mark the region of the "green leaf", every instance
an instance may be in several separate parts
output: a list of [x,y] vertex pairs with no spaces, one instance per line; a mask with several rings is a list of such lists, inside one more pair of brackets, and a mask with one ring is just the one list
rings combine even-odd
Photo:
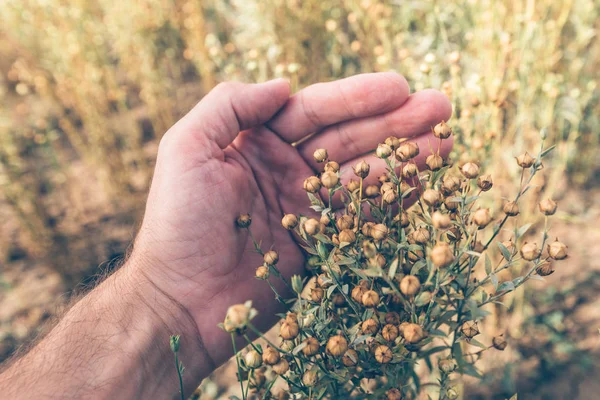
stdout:
[[511,253],[506,246],[505,246],[500,242],[498,242],[498,246],[501,252],[503,257],[508,261],[511,259],[512,255]]
[[485,271],[487,275],[490,275],[492,272],[492,266],[491,261],[487,253],[485,256]]
[[552,146],[545,150],[540,153],[540,158],[544,157],[552,151],[553,151],[556,146],[557,145],[552,145]]
[[530,224],[526,224],[520,227],[517,232],[517,238],[519,238],[523,236],[532,225],[532,223],[528,223]]
[[490,277],[491,280],[495,290],[497,291],[498,289],[498,285],[499,283],[498,278],[496,274],[491,274]]
[[513,282],[511,281],[506,281],[502,283],[497,289],[498,292],[506,291],[509,292],[514,290],[515,288],[515,286]]

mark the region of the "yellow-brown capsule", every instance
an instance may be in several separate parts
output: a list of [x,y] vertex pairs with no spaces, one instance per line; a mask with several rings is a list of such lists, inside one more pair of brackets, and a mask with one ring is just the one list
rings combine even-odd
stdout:
[[265,280],[269,278],[270,274],[269,268],[266,266],[262,265],[257,268],[255,274],[256,278],[263,280]]
[[428,206],[433,207],[437,207],[441,202],[441,196],[439,192],[433,189],[426,189],[423,194],[422,197],[423,200]]
[[457,369],[457,364],[456,360],[452,359],[444,359],[440,361],[438,365],[441,371],[445,373],[450,373]]
[[498,336],[495,336],[492,340],[492,344],[495,349],[502,351],[506,348],[508,343],[507,342],[503,334]]
[[272,366],[272,371],[278,375],[284,375],[289,369],[289,363],[286,359],[282,358],[278,363]]
[[334,293],[331,298],[331,300],[334,306],[337,307],[341,307],[345,306],[346,302],[346,300],[342,293]]
[[400,282],[400,290],[404,295],[409,296],[413,296],[419,292],[421,285],[418,278],[413,275],[405,275]]
[[480,333],[478,326],[476,321],[465,321],[461,327],[461,332],[469,339],[474,337]]
[[536,268],[536,273],[540,276],[546,276],[550,275],[555,272],[554,268],[551,263],[547,262],[545,262]]
[[444,165],[444,161],[442,157],[437,154],[430,154],[426,159],[426,164],[430,171],[437,171],[441,169]]
[[298,218],[293,214],[286,214],[282,219],[282,225],[285,229],[290,230],[295,229],[298,224]]
[[263,370],[261,369],[257,369],[250,375],[249,380],[249,384],[251,388],[256,388],[256,389],[260,388],[265,384],[266,380],[266,378]]
[[385,341],[393,342],[399,335],[398,328],[394,325],[390,324],[386,324],[382,329],[382,330],[381,334]]
[[376,334],[379,329],[379,325],[375,319],[371,318],[368,319],[362,322],[361,326],[361,330],[363,334],[368,334],[366,335],[372,334]]
[[311,299],[313,302],[320,303],[324,297],[324,289],[323,289],[319,287],[315,287],[311,289]]
[[384,268],[386,264],[386,261],[385,256],[379,253],[373,257],[369,258],[367,262],[368,266],[372,268]]
[[518,165],[522,168],[528,168],[532,166],[535,161],[535,159],[527,152],[525,152],[525,153],[515,158]]
[[360,182],[357,181],[353,179],[350,179],[347,184],[346,187],[349,192],[352,193],[359,189],[360,187]]
[[340,169],[340,167],[338,163],[334,161],[330,161],[325,164],[324,169],[325,172],[330,172],[337,173]]
[[334,357],[339,357],[343,355],[348,349],[348,345],[347,341],[344,337],[340,335],[336,335],[329,338],[326,347],[326,352],[330,355]]
[[549,216],[555,214],[555,213],[557,209],[557,203],[552,200],[548,198],[549,199],[542,200],[539,204],[539,209],[544,215],[548,215]]
[[400,223],[401,228],[405,228],[410,225],[410,221],[406,212],[402,211],[401,211],[394,217],[393,222],[396,223]]
[[407,343],[414,344],[419,342],[425,337],[425,333],[423,329],[420,325],[412,323],[407,323],[402,330],[403,336]]
[[356,239],[356,237],[355,232],[349,229],[344,229],[346,230],[342,230],[339,234],[339,239],[341,243],[353,243]]
[[389,137],[385,139],[384,144],[388,146],[393,150],[397,149],[400,145],[401,144],[399,139],[398,138],[393,136],[389,136]]
[[378,177],[379,182],[383,184],[383,183],[390,182],[390,178],[388,174],[386,172]]
[[565,259],[568,255],[568,249],[566,245],[556,239],[555,241],[548,245],[548,253],[553,259],[557,260],[561,260]]
[[517,216],[520,212],[518,204],[514,201],[509,201],[504,204],[503,209],[504,213],[509,216]]
[[443,139],[447,139],[452,133],[452,129],[443,121],[442,121],[435,126],[433,130],[433,135],[437,138]]
[[267,346],[264,350],[262,355],[262,359],[265,364],[269,365],[273,365],[278,363],[280,359],[280,354],[277,350],[270,346]]
[[262,364],[262,358],[260,354],[255,350],[251,349],[244,357],[244,361],[247,367],[253,369],[260,367]]
[[421,227],[417,229],[411,234],[413,240],[418,244],[423,245],[427,243],[430,239],[431,236],[429,231],[425,228]]
[[487,174],[489,175],[483,175],[478,178],[477,182],[477,186],[483,191],[488,191],[492,188],[493,184],[493,181],[491,175]]
[[414,142],[410,142],[402,142],[396,150],[395,155],[397,160],[402,162],[406,162],[414,158],[419,154],[419,149],[418,145]]
[[370,233],[371,237],[376,240],[384,240],[388,233],[388,229],[386,225],[382,224],[376,224],[371,228]]
[[357,286],[353,288],[351,292],[351,296],[354,301],[360,304],[362,304],[362,297],[366,290],[364,287],[360,286]]
[[461,169],[462,174],[468,179],[472,179],[476,178],[479,174],[480,169],[478,165],[472,162],[467,162],[469,163],[465,163]]
[[348,349],[342,358],[342,362],[346,367],[350,367],[355,366],[358,362],[359,357],[357,352],[353,349]]
[[330,224],[331,220],[328,214],[324,214],[320,217],[319,221],[322,225],[326,226]]
[[313,156],[316,162],[320,163],[325,161],[328,157],[328,154],[326,149],[319,148],[314,151]]
[[458,177],[451,175],[445,175],[442,181],[442,183],[441,187],[444,193],[445,194],[449,194],[453,193],[460,188],[461,182],[461,181]]
[[521,255],[524,259],[528,261],[532,261],[540,257],[541,253],[541,251],[537,245],[536,243],[529,243],[525,242],[522,246],[520,250]]
[[339,181],[339,177],[338,176],[335,172],[327,171],[322,174],[321,178],[321,182],[322,186],[326,188],[331,189],[336,187]]
[[321,188],[321,182],[319,178],[315,176],[312,176],[305,179],[303,187],[304,187],[304,190],[310,193],[314,193],[318,192]]
[[240,228],[246,228],[250,226],[251,224],[252,219],[250,215],[251,214],[240,214],[236,219],[236,225]]
[[376,156],[379,158],[383,159],[388,158],[393,152],[393,148],[388,145],[384,143],[383,144],[379,144],[376,150]]
[[362,299],[362,304],[366,307],[377,307],[379,304],[380,298],[377,292],[373,290],[368,290],[363,294]]
[[354,168],[354,174],[359,177],[363,179],[367,177],[368,176],[370,171],[370,167],[368,163],[367,164],[364,160],[355,165]]
[[432,224],[436,229],[440,229],[443,230],[450,228],[452,226],[452,222],[449,215],[447,214],[442,214],[441,212],[437,211],[432,214],[431,221],[432,219]]
[[457,210],[461,203],[458,201],[457,201],[455,197],[448,197],[444,200],[444,204],[447,210],[452,211],[453,211]]
[[321,225],[319,221],[313,218],[310,218],[303,223],[304,230],[307,234],[312,236],[317,234],[321,232],[320,231]]
[[352,229],[354,226],[354,219],[352,216],[348,215],[343,215],[337,219],[336,222],[336,227],[341,231],[347,229]]
[[278,263],[279,259],[279,254],[274,250],[270,250],[265,253],[263,257],[265,264],[270,265],[274,265]]
[[287,340],[291,340],[297,337],[299,333],[299,327],[297,323],[293,322],[283,321],[280,327],[280,331],[279,333],[282,339]]
[[386,364],[390,362],[392,360],[393,354],[391,350],[388,346],[384,345],[378,345],[375,349],[375,360],[381,364]]
[[309,337],[302,342],[305,343],[305,347],[302,350],[303,354],[308,357],[311,356],[315,355],[319,352],[320,348],[320,344],[318,340],[317,339],[313,337]]
[[405,179],[409,179],[417,175],[419,171],[417,167],[414,163],[410,162],[412,163],[407,163],[402,169],[402,175]]
[[485,228],[492,220],[489,209],[485,208],[476,211],[473,215],[472,219],[474,224],[476,225],[481,229]]
[[402,400],[402,392],[397,388],[392,388],[388,390],[387,390],[385,394],[385,400]]
[[311,369],[304,372],[302,379],[303,384],[308,387],[314,387],[318,380],[317,371],[316,369]]
[[365,197],[372,199],[378,197],[379,195],[379,187],[376,185],[368,185],[365,189],[364,191]]
[[434,265],[440,268],[447,267],[453,263],[455,258],[453,253],[450,247],[446,242],[440,242],[435,245],[431,251],[430,257]]
[[394,203],[398,198],[398,196],[395,190],[389,190],[385,192],[384,192],[382,196],[382,199],[385,204],[390,205]]
[[397,325],[400,323],[400,317],[398,313],[393,311],[389,312],[388,311],[385,315],[385,320],[386,324],[390,324]]

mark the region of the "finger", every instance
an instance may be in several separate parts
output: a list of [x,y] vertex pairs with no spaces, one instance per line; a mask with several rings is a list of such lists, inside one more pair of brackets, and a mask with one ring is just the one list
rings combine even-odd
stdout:
[[281,136],[288,143],[296,142],[308,135],[330,125],[348,120],[377,115],[395,109],[405,102],[409,94],[409,87],[404,77],[395,73],[387,72],[385,73],[363,74],[336,81],[311,85],[291,97],[283,109],[268,123],[269,127]]
[[278,79],[258,84],[247,84],[236,82],[229,82],[221,83],[210,92],[183,118],[165,135],[173,136],[191,145],[190,139],[210,150],[214,150],[216,145],[221,149],[227,147],[241,131],[265,123],[285,104],[289,97],[289,83],[283,79]]
[[[363,182],[363,189],[370,185],[379,184],[379,176],[387,173],[387,165],[385,161],[371,154],[364,157],[359,157],[342,164],[340,168],[341,175],[340,182],[345,185],[352,179],[358,180],[353,171],[353,166],[364,160],[370,165],[370,172]],[[430,132],[417,137],[412,141],[418,144],[420,150],[419,155],[413,159],[419,170],[423,171],[427,169],[426,160],[428,156],[434,153],[439,154],[445,161],[453,147],[453,137],[441,141],[433,136]],[[333,206],[336,208],[343,206],[340,196],[339,190],[333,198]],[[400,163],[397,163],[396,173],[400,175]],[[327,196],[326,192],[321,195]]]
[[348,121],[329,127],[299,145],[298,150],[305,160],[315,169],[320,169],[319,165],[313,158],[314,151],[319,148],[328,150],[329,158],[341,164],[354,158],[374,150],[378,143],[382,143],[388,136],[395,136],[399,138],[406,138],[430,131],[432,127],[443,120],[446,121],[451,117],[452,107],[447,97],[437,90],[425,90],[410,95],[405,103],[399,108],[380,115]]

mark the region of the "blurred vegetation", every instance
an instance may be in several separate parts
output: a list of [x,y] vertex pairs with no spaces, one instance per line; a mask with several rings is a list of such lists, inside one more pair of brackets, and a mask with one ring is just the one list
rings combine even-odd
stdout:
[[27,257],[49,263],[71,283],[96,272],[97,264],[122,254],[133,236],[131,227],[141,219],[146,192],[150,182],[157,143],[163,133],[213,86],[223,80],[262,81],[275,77],[289,78],[295,91],[309,84],[365,72],[394,70],[406,76],[414,91],[429,87],[440,89],[451,98],[455,110],[451,124],[457,134],[456,158],[485,160],[503,197],[517,192],[510,179],[519,172],[512,158],[525,150],[536,151],[542,133],[548,145],[557,145],[538,184],[538,196],[561,198],[566,188],[587,188],[598,184],[600,135],[598,71],[600,67],[600,2],[596,0],[458,0],[444,1],[408,0],[4,0],[0,5],[0,236],[0,278],[6,263]]

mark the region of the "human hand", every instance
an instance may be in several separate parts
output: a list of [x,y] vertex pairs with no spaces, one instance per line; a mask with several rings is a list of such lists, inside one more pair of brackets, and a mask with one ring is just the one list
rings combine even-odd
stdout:
[[[289,86],[283,79],[255,85],[236,83],[221,84],[207,95],[194,109],[167,132],[161,142],[153,181],[141,230],[136,241],[130,264],[133,275],[150,282],[156,290],[153,296],[164,296],[177,304],[193,321],[212,361],[218,366],[231,355],[228,335],[217,327],[230,305],[250,300],[259,311],[256,324],[266,329],[272,322],[278,306],[270,289],[254,279],[255,269],[264,262],[256,252],[247,231],[236,228],[234,220],[241,213],[252,214],[252,232],[264,249],[275,248],[280,254],[279,268],[286,277],[303,272],[303,254],[293,236],[280,225],[283,213],[302,213],[309,204],[302,183],[305,178],[316,173],[319,167],[311,156],[316,148],[327,148],[330,159],[338,162],[345,173],[342,182],[352,178],[351,166],[364,159],[372,166],[368,180],[374,180],[385,171],[385,163],[369,153],[388,136],[411,137],[424,149],[429,148],[431,127],[451,116],[451,104],[440,92],[428,90],[409,95],[408,83],[394,72],[360,75],[338,81],[313,85],[289,98]],[[450,150],[451,140],[442,142],[441,153],[445,157]],[[422,151],[415,161],[423,168],[428,152]]]

